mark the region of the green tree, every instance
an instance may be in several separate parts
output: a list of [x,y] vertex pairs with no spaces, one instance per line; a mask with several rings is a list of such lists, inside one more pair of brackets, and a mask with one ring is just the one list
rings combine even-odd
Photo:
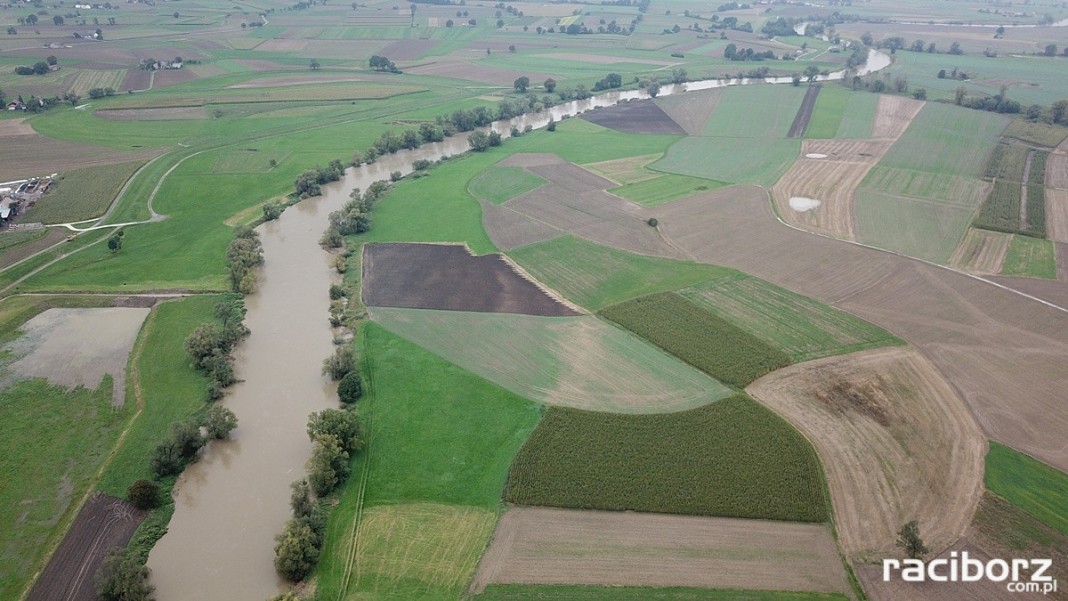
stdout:
[[205,427],[210,438],[219,440],[227,438],[232,430],[236,428],[238,424],[237,416],[229,409],[221,405],[213,404],[209,409],[205,418]]
[[355,368],[356,353],[348,346],[341,346],[336,348],[334,354],[324,360],[323,373],[330,376],[332,380],[339,380]]
[[307,479],[303,479],[295,481],[291,485],[291,493],[290,504],[293,515],[297,518],[305,517],[311,514],[315,505],[311,498],[309,485]]
[[1060,124],[1068,124],[1068,99],[1063,99],[1055,102],[1051,105],[1050,114],[1050,118],[1053,123]]
[[513,85],[515,91],[521,93],[525,93],[530,84],[529,77],[523,76],[514,80]]
[[912,559],[922,559],[930,550],[924,544],[922,539],[919,534],[918,522],[914,520],[907,523],[899,530],[896,545],[904,550],[908,557]]
[[122,550],[117,549],[107,556],[95,576],[95,587],[100,601],[149,601],[155,588],[147,581],[150,571],[147,567],[138,562],[136,558]]
[[150,467],[155,474],[161,477],[176,475],[181,472],[184,465],[184,461],[177,445],[173,440],[166,440],[155,447],[150,460]]
[[361,377],[357,371],[353,370],[344,376],[340,381],[337,392],[339,399],[343,404],[350,405],[358,401],[363,393]]
[[109,237],[107,241],[107,246],[109,250],[113,253],[117,253],[121,249],[123,240],[123,234],[121,230],[118,230]]
[[356,414],[352,411],[335,409],[327,409],[310,415],[307,427],[308,436],[313,441],[325,435],[332,436],[339,442],[341,448],[347,452],[358,450],[362,445],[359,422]]
[[661,87],[660,83],[655,80],[650,82],[646,89],[649,96],[655,98],[659,93]]
[[64,25],[64,19],[63,17],[59,15],[55,15],[53,18],[53,22],[55,26],[60,26]]
[[546,92],[551,93],[555,91],[557,83],[553,78],[547,78],[543,84],[543,86]]
[[820,71],[819,67],[815,65],[809,65],[804,70],[803,74],[807,82],[811,83],[815,81]]
[[1050,44],[1046,45],[1044,51],[1044,55],[1050,57],[1056,56],[1057,52],[1057,48],[1056,44]]
[[159,497],[161,490],[159,484],[147,479],[137,479],[129,488],[127,492],[127,498],[133,505],[139,509],[145,510],[152,509],[158,506],[159,502]]
[[310,63],[309,65],[311,70],[318,70],[321,68],[321,64],[315,59],[311,59]]
[[192,421],[183,421],[172,424],[172,439],[181,456],[187,459],[192,458],[206,442],[200,431],[200,427]]
[[318,435],[314,440],[312,454],[307,463],[308,477],[308,483],[316,496],[322,497],[331,493],[344,478],[348,477],[349,461],[350,455],[345,451],[337,437],[329,434]]
[[309,526],[297,520],[292,519],[287,522],[282,533],[277,537],[275,565],[276,569],[281,576],[292,582],[302,581],[311,571],[318,560],[320,550],[315,544],[315,535]]
[[471,149],[477,152],[482,152],[489,148],[489,142],[487,134],[481,131],[477,131],[471,133],[468,137],[468,141]]
[[48,63],[44,61],[39,61],[34,64],[32,68],[35,74],[40,75],[48,73],[49,69]]

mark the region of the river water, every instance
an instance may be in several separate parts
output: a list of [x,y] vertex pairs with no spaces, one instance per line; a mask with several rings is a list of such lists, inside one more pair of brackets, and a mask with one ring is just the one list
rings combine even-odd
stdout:
[[[280,218],[259,227],[265,257],[257,292],[246,297],[246,323],[253,333],[235,350],[235,371],[239,380],[222,401],[240,420],[231,440],[211,443],[197,462],[184,471],[175,488],[176,509],[166,534],[150,552],[148,563],[159,601],[262,601],[284,590],[284,583],[273,570],[274,538],[289,517],[289,484],[305,475],[304,465],[312,450],[305,431],[308,414],[337,405],[336,388],[321,372],[322,361],[333,352],[333,333],[328,322],[329,306],[328,287],[339,279],[331,267],[331,256],[318,245],[329,212],[342,207],[353,187],[365,189],[376,180],[388,179],[391,172],[410,173],[412,161],[457,154],[469,150],[465,134],[441,142],[379,158],[377,163],[347,170],[343,181],[323,187],[324,196],[304,201],[286,210]],[[556,120],[594,108],[614,105],[621,101],[648,97],[644,91],[617,91],[557,106],[548,111],[493,124],[491,128],[505,134],[512,126],[541,128],[552,118]],[[712,80],[662,86],[661,95],[751,83],[790,83],[789,77],[764,80]],[[888,55],[873,51],[861,74],[881,69],[891,63]],[[819,80],[841,79],[841,71]]]

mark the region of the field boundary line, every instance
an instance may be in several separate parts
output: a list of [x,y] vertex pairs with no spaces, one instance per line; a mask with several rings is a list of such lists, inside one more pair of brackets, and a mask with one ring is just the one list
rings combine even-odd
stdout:
[[44,568],[50,562],[59,546],[66,537],[74,521],[87,501],[96,492],[96,487],[102,479],[104,473],[120,450],[135,422],[142,412],[144,407],[143,393],[140,383],[140,372],[139,363],[151,329],[157,318],[158,312],[154,306],[143,323],[139,338],[128,360],[127,376],[132,383],[131,389],[135,400],[135,412],[130,418],[106,457],[89,482],[85,492],[75,507],[67,512],[62,521],[62,536],[58,537],[54,545],[41,560],[32,576],[17,599],[24,601],[34,587]]

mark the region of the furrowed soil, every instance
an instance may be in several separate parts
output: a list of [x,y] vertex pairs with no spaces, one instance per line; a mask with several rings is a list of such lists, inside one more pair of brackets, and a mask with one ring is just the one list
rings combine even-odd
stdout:
[[684,135],[688,132],[675,121],[651,99],[628,102],[583,113],[581,118],[592,123],[621,132],[637,134],[653,134]]
[[[850,240],[855,239],[854,193],[872,168],[889,149],[893,141],[833,140],[805,140],[802,145],[801,156],[771,190],[779,213],[788,223],[811,230]],[[789,200],[792,196],[820,200],[820,206],[801,212],[791,207]],[[826,158],[805,158],[811,154],[826,155]]]
[[29,593],[26,601],[98,601],[93,578],[107,554],[116,549],[124,548],[147,513],[137,509],[127,502],[98,492],[90,497],[84,505],[61,543]]
[[563,231],[511,209],[488,201],[479,201],[482,211],[482,218],[484,227],[490,239],[497,248],[505,251],[535,243],[550,240],[566,234]]
[[0,181],[5,181],[44,176],[72,168],[123,163],[139,160],[143,162],[159,154],[159,150],[144,150],[136,152],[125,152],[94,145],[49,138],[36,133],[25,123],[0,129],[0,147],[32,149],[32,152],[18,152],[8,153],[0,163]]
[[577,311],[558,298],[551,295],[498,254],[475,256],[466,248],[458,245],[389,243],[364,245],[362,299],[368,306],[451,310],[460,311],[518,313],[531,315],[554,316],[579,315]]
[[987,275],[1000,273],[1012,239],[1011,234],[973,228],[970,228],[963,241],[957,248],[949,263],[952,267],[973,273]]
[[705,126],[713,113],[721,97],[721,89],[711,89],[656,98],[656,104],[690,135],[700,135],[704,130]]
[[1046,166],[1046,186],[1049,188],[1068,189],[1068,139],[1060,144],[1056,150],[1049,155]]
[[606,512],[512,506],[500,520],[492,541],[479,566],[471,590],[476,593],[493,583],[540,584],[574,584],[619,586],[679,586],[709,588],[841,592],[849,590],[835,543],[826,525],[622,512]]
[[822,84],[811,84],[808,88],[792,124],[786,136],[788,138],[794,138],[803,137],[813,112]]
[[899,554],[895,541],[901,524],[918,519],[926,544],[937,550],[953,544],[967,529],[980,496],[986,440],[962,399],[927,360],[912,349],[888,348],[810,362],[781,369],[751,384],[746,391],[792,422],[814,443],[823,463],[831,493],[839,539],[847,558],[862,562]]
[[1046,199],[1046,214],[1048,237],[1056,242],[1068,243],[1068,189],[1061,189],[1047,188],[1045,193]]

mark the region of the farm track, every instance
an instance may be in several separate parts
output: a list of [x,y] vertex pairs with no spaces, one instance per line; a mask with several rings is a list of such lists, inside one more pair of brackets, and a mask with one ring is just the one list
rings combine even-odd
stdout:
[[794,119],[786,136],[788,138],[799,138],[803,137],[814,110],[815,106],[822,84],[815,83],[810,84]]
[[1034,150],[1028,151],[1021,181],[1020,220],[1019,231],[1027,231],[1029,227],[1027,208],[1028,204],[1028,187],[1027,183],[1030,181],[1030,177],[1033,159],[1035,154]]

